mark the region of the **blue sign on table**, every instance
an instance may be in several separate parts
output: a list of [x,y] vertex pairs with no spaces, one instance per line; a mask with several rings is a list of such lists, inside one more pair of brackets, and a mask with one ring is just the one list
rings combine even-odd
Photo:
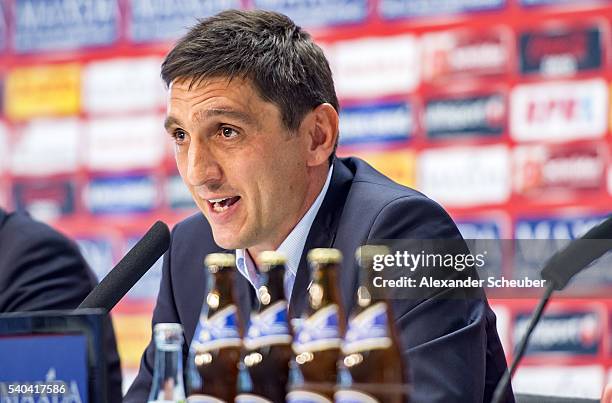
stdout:
[[74,49],[107,45],[114,43],[119,37],[119,11],[117,0],[16,0],[14,14],[14,34],[13,39],[15,52],[22,53],[40,51],[50,51]]
[[367,0],[254,0],[254,4],[256,8],[271,10],[284,14],[290,17],[296,24],[309,27],[314,26],[326,26],[362,22],[367,16],[368,8],[368,4]]
[[379,12],[382,17],[386,19],[407,18],[444,15],[493,10],[500,9],[506,5],[506,0],[380,0],[379,7]]
[[151,42],[175,39],[183,34],[200,19],[214,15],[226,9],[235,9],[240,8],[240,0],[129,0],[130,16],[128,31],[130,40],[137,42]]
[[5,337],[0,338],[0,356],[2,360],[0,367],[0,401],[5,402],[21,401],[70,402],[88,402],[87,340],[84,335],[43,335],[37,336]]

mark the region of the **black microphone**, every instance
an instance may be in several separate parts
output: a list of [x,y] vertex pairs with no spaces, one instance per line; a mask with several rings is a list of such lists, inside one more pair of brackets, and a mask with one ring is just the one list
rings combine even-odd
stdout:
[[580,238],[573,241],[565,248],[551,257],[542,270],[541,275],[548,283],[552,283],[556,290],[562,290],[567,284],[572,277],[586,267],[596,259],[612,248],[612,215],[604,221],[591,229]]
[[505,395],[507,386],[525,352],[530,337],[542,315],[547,304],[554,290],[562,290],[567,284],[571,278],[605,253],[612,249],[612,215],[601,223],[590,230],[580,238],[572,241],[563,249],[555,253],[547,262],[541,272],[541,277],[547,281],[548,286],[528,324],[527,328],[516,349],[514,358],[508,371],[502,376],[495,389],[491,403],[500,403]]
[[108,312],[113,308],[116,304],[168,249],[170,242],[170,233],[167,225],[158,220],[136,244],[107,275],[88,295],[76,309],[101,308]]

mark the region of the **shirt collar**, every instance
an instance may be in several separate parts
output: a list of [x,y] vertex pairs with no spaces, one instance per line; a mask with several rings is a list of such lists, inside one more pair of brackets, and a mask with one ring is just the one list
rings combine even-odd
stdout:
[[[296,275],[308,234],[316,216],[324,199],[330,184],[333,170],[333,164],[329,169],[326,181],[322,189],[310,208],[277,249],[279,252],[283,253],[287,260],[286,265],[286,269],[294,276]],[[236,262],[238,271],[256,287],[255,280],[250,272],[249,268],[254,266],[249,254],[243,249],[236,249]]]

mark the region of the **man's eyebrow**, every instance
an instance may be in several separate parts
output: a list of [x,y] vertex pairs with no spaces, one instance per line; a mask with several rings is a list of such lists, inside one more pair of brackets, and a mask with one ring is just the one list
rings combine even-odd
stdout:
[[167,116],[165,119],[164,123],[164,127],[167,131],[168,130],[173,126],[183,126],[181,121],[177,118],[173,116]]
[[213,108],[202,111],[195,114],[194,119],[198,120],[204,117],[209,118],[213,117],[224,116],[232,118],[240,121],[245,124],[252,124],[254,121],[252,117],[248,114],[243,112],[232,109],[226,108]]

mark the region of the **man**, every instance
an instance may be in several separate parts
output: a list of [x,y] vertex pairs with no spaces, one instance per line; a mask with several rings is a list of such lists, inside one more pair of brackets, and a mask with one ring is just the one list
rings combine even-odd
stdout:
[[[0,208],[0,313],[49,310],[70,310],[76,308],[93,288],[96,284],[96,278],[84,260],[75,244],[47,225],[33,220],[28,215],[17,213],[8,213]],[[107,394],[109,402],[121,401],[121,391],[122,376],[112,323],[109,318],[106,325],[105,336],[107,368]]]
[[[202,214],[197,214],[174,226],[170,251],[165,255],[162,282],[152,322],[181,322],[185,328],[185,354],[194,334],[205,290],[203,259],[208,253],[235,249],[239,273],[237,285],[243,316],[248,312],[257,280],[257,257],[263,250],[280,250],[288,256],[286,286],[290,296],[290,316],[299,315],[304,307],[311,274],[304,258],[313,247],[338,247],[348,259],[357,247],[372,239],[422,238],[427,239],[460,238],[457,228],[441,207],[418,192],[396,184],[357,158],[339,159],[334,157],[338,136],[338,104],[329,67],[321,50],[310,37],[285,16],[266,11],[226,11],[198,23],[180,40],[162,64],[162,77],[169,88],[166,128],[174,142],[178,169]],[[411,402],[488,402],[498,379],[507,367],[495,327],[495,318],[483,295],[475,299],[403,300],[394,304],[397,325],[411,371],[409,375],[414,387]],[[142,359],[139,373],[124,402],[144,402],[151,382],[155,346],[150,343]],[[344,304],[350,309],[357,286],[357,272],[348,265],[338,274]]]

